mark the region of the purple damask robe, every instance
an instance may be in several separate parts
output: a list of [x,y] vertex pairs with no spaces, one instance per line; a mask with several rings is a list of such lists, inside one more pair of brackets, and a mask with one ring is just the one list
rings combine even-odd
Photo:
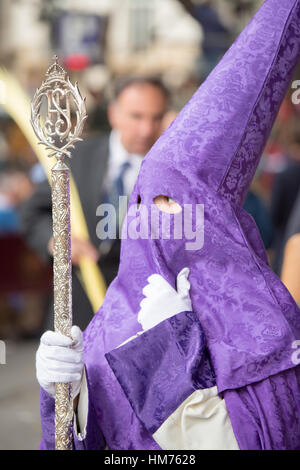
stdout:
[[[74,448],[147,449],[160,449],[152,435],[193,391],[217,386],[219,396],[224,397],[239,449],[300,449],[300,370],[292,359],[294,341],[300,339],[300,311],[287,290],[270,268],[258,230],[252,218],[241,208],[273,124],[299,59],[300,43],[300,0],[266,0],[255,16],[223,58],[178,116],[145,157],[132,195],[123,229],[119,274],[107,291],[104,303],[84,333],[86,370],[89,394],[89,407],[86,438],[81,442],[74,437]],[[140,217],[135,205],[139,201],[149,210],[157,195],[169,195],[182,206],[191,204],[190,224],[193,230],[200,230],[195,213],[197,204],[204,204],[204,244],[199,250],[186,249],[187,238],[165,237],[160,211],[154,205],[154,212],[159,219],[162,230],[157,238],[125,239],[126,229]],[[159,273],[174,287],[178,273],[185,265],[190,268],[191,295],[193,312],[183,312],[161,323],[122,346],[117,347],[141,329],[136,317],[149,274]],[[54,400],[41,389],[41,410],[43,437],[41,448],[54,448]],[[150,216],[141,220],[141,231],[150,227]],[[170,215],[172,232],[180,214]]]

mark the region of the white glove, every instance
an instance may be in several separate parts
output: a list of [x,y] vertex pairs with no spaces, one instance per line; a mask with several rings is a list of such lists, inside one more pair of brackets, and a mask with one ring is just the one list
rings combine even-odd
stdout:
[[37,379],[40,385],[50,396],[55,397],[55,382],[72,383],[72,398],[74,398],[79,394],[82,378],[84,365],[83,360],[83,343],[82,332],[78,326],[71,327],[71,334],[72,338],[65,336],[60,333],[52,331],[46,331],[41,338],[39,347],[36,354],[36,371]]
[[138,313],[138,322],[141,323],[143,330],[148,330],[164,320],[177,314],[184,311],[192,311],[192,306],[189,293],[190,283],[188,280],[189,272],[189,268],[184,268],[179,273],[177,277],[177,292],[160,274],[154,274],[148,277],[148,283],[143,289],[143,293],[145,297],[140,304],[140,309]]

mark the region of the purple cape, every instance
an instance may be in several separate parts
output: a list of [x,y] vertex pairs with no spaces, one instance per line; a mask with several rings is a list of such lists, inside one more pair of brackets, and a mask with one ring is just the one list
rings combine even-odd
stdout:
[[[217,385],[218,393],[225,398],[236,438],[241,449],[300,449],[299,369],[292,360],[292,342],[300,338],[300,312],[288,291],[270,268],[258,230],[251,216],[241,208],[273,124],[299,58],[300,42],[300,0],[267,0],[206,80],[144,159],[130,202],[127,217],[124,224],[119,274],[107,291],[104,303],[84,333],[86,367],[89,391],[89,414],[86,439],[81,443],[74,438],[75,448],[102,448],[106,444],[111,449],[159,449],[152,435],[170,414],[195,390]],[[185,266],[190,267],[191,295],[194,312],[184,312],[162,323],[119,348],[120,344],[142,329],[136,318],[149,274],[160,273],[174,286],[177,274]],[[167,239],[160,211],[154,207],[154,215],[159,218],[161,231],[157,238],[124,239],[128,228],[139,221],[142,234],[150,228],[150,216],[141,220],[135,206],[139,198],[148,211],[157,195],[169,195],[182,206],[189,203],[192,209],[187,221],[194,232],[202,230],[195,217],[197,204],[204,204],[204,245],[196,250],[185,249],[189,237],[173,238],[175,223],[180,215],[171,215],[171,239]],[[43,435],[41,448],[54,448],[54,400],[41,390],[41,411]]]

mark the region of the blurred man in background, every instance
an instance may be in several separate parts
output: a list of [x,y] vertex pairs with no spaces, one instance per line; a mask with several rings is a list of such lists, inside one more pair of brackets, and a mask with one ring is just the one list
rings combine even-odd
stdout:
[[[119,263],[120,239],[102,241],[97,238],[96,229],[98,219],[96,213],[97,208],[102,202],[118,204],[118,196],[130,196],[143,158],[161,133],[162,120],[167,110],[169,93],[160,80],[148,77],[126,78],[116,86],[114,97],[108,109],[108,116],[112,130],[109,135],[92,135],[75,148],[70,163],[71,171],[78,189],[90,237],[88,242],[71,237],[71,253],[73,268],[72,282],[73,308],[73,321],[83,329],[87,326],[93,314],[91,305],[76,274],[76,268],[82,256],[86,256],[98,263],[108,285],[117,274]],[[20,211],[22,229],[29,245],[45,259],[52,261],[53,247],[51,206],[51,195],[49,183],[45,181],[37,185],[35,192],[23,205]],[[53,302],[45,325],[51,329],[53,316]]]

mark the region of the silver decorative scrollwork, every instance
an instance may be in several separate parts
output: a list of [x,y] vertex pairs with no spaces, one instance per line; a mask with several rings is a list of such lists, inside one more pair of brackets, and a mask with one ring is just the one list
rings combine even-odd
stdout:
[[[55,330],[69,337],[72,321],[72,300],[70,239],[70,211],[69,188],[69,170],[63,162],[58,161],[52,170],[52,203],[53,225],[54,251],[54,261],[53,265],[54,279],[54,322]],[[71,395],[71,385],[66,383],[57,383],[55,397],[55,446],[56,450],[72,450],[72,425],[73,413]]]
[[[77,82],[73,86],[65,71],[57,62],[57,56],[54,56],[55,62],[46,73],[46,79],[41,86],[36,92],[31,103],[31,123],[40,143],[45,145],[47,149],[54,151],[48,155],[51,157],[58,154],[71,156],[70,149],[74,147],[74,143],[82,140],[80,137],[83,129],[84,123],[87,118],[85,100],[81,96]],[[44,124],[42,126],[40,113],[43,101],[45,99],[47,106],[47,116]],[[72,127],[71,112],[71,99],[75,105],[76,121]]]

